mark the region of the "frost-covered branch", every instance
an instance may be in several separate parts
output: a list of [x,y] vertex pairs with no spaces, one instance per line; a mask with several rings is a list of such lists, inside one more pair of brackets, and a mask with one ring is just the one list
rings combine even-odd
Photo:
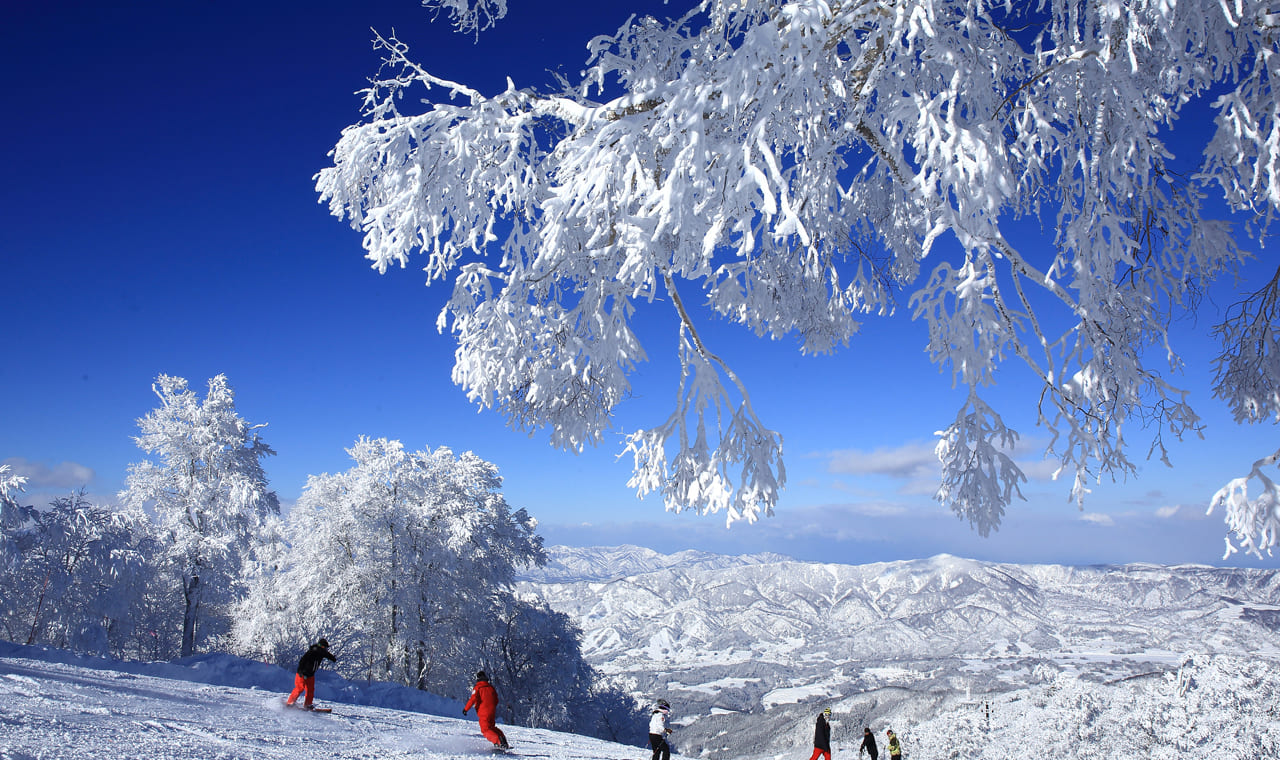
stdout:
[[[1224,559],[1240,549],[1259,558],[1266,554],[1270,556],[1274,547],[1280,544],[1280,487],[1268,473],[1280,460],[1280,450],[1255,462],[1249,475],[1231,481],[1214,495],[1209,508],[1209,515],[1219,506],[1223,507],[1227,525],[1241,546],[1233,545],[1229,536],[1226,540]],[[1249,497],[1249,482],[1254,479],[1258,480],[1259,492],[1253,498]]]
[[436,13],[446,12],[450,21],[459,32],[471,32],[477,34],[490,28],[507,14],[507,0],[422,0],[422,6]]
[[7,504],[16,502],[16,494],[22,492],[28,478],[14,474],[9,465],[0,465],[0,503]]
[[[803,352],[832,352],[847,345],[864,317],[892,315],[903,293],[930,329],[931,355],[970,391],[954,425],[940,435],[946,481],[939,495],[983,532],[996,527],[1021,475],[987,448],[1012,435],[995,411],[973,401],[1007,359],[1025,364],[1042,382],[1033,402],[1077,502],[1093,480],[1133,473],[1127,439],[1148,433],[1150,455],[1167,461],[1164,437],[1199,433],[1200,420],[1170,376],[1182,366],[1168,329],[1179,310],[1194,309],[1204,285],[1245,258],[1228,226],[1202,217],[1205,187],[1220,186],[1235,207],[1254,211],[1260,230],[1280,203],[1280,136],[1274,92],[1277,32],[1265,4],[1255,0],[1162,2],[994,4],[972,0],[703,0],[673,22],[641,17],[590,43],[586,73],[552,92],[515,87],[491,95],[433,76],[412,62],[402,42],[380,39],[388,65],[365,94],[365,122],[346,129],[316,187],[332,212],[363,231],[366,255],[379,272],[422,252],[428,282],[453,277],[453,294],[437,323],[457,336],[454,378],[477,403],[502,410],[517,429],[548,432],[553,444],[576,450],[602,441],[645,353],[631,326],[636,310],[682,295],[678,345],[682,371],[673,414],[660,426],[626,433],[639,492],[662,490],[668,506],[751,517],[771,511],[782,483],[781,437],[758,422],[743,383],[701,345],[697,322],[711,313],[769,338],[795,337]],[[1172,171],[1166,137],[1187,104],[1213,91],[1218,124],[1199,175],[1184,179]],[[1016,246],[1014,230],[1036,220],[1052,232],[1052,246]],[[403,113],[407,93],[443,91],[419,113]]]

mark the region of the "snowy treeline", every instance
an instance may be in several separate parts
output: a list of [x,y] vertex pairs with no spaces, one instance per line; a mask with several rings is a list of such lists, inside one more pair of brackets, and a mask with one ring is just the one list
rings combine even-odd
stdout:
[[1237,656],[1217,655],[1190,657],[1178,671],[1103,685],[1063,673],[1048,685],[979,699],[977,703],[943,712],[907,730],[903,738],[905,754],[915,760],[976,760],[1019,757],[1102,760],[1140,757],[1155,760],[1210,757],[1226,760],[1280,757],[1280,676],[1273,661]]
[[19,643],[41,643],[93,653],[142,658],[168,657],[173,653],[171,642],[157,638],[157,628],[163,628],[162,611],[173,599],[155,572],[156,541],[145,517],[135,511],[117,511],[89,503],[82,492],[55,499],[45,510],[17,504],[15,493],[0,480],[0,559],[0,637]]
[[297,506],[283,519],[260,462],[273,451],[235,411],[234,395],[225,376],[214,377],[203,400],[181,378],[161,376],[154,387],[161,405],[141,419],[137,445],[153,458],[131,466],[119,509],[91,504],[82,492],[56,499],[45,508],[19,505],[23,480],[0,467],[0,636],[19,643],[37,643],[119,658],[168,659],[201,651],[228,651],[292,667],[309,643],[326,636],[339,656],[337,667],[346,677],[403,683],[444,696],[465,699],[476,669],[489,670],[502,694],[501,714],[508,722],[638,741],[636,705],[623,693],[604,684],[581,656],[580,631],[567,616],[513,592],[516,571],[546,562],[535,519],[504,501],[497,467],[468,452],[458,456],[447,448],[407,453],[399,441],[360,438],[349,451],[355,465],[345,473],[311,477]]

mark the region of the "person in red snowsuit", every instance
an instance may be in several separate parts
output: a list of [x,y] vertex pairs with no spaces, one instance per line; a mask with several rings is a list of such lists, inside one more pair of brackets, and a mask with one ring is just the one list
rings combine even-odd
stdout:
[[474,705],[481,733],[499,749],[508,749],[509,747],[505,734],[496,726],[496,711],[499,701],[496,691],[489,681],[487,675],[484,671],[479,671],[476,675],[476,683],[472,693],[463,710],[464,716]]

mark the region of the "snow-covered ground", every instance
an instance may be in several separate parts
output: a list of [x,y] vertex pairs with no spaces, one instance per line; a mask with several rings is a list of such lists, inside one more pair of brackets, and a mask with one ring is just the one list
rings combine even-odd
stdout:
[[[283,669],[223,655],[194,658],[181,664],[138,664],[77,657],[66,652],[0,643],[0,760],[96,760],[100,759],[193,760],[262,760],[395,759],[435,760],[494,756],[491,746],[479,733],[474,717],[463,719],[460,704],[399,687],[348,682],[322,673],[317,686],[317,703],[333,707],[334,713],[325,715],[284,708],[281,700],[292,686],[292,675]],[[641,760],[649,751],[589,738],[528,728],[503,726],[512,746],[511,756],[553,760]]]

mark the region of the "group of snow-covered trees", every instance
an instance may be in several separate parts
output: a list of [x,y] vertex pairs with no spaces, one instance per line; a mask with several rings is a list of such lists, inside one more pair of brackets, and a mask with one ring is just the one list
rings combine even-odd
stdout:
[[1016,747],[1018,756],[1072,760],[1143,757],[1158,760],[1207,757],[1235,760],[1280,756],[1280,676],[1272,663],[1264,659],[1219,654],[1188,657],[1178,669],[1104,684],[1063,671],[1044,683],[1000,694],[987,695],[967,705],[946,707],[924,721],[908,727],[903,738],[905,755],[917,760],[995,760],[1010,757],[1010,747]]
[[458,455],[446,448],[408,453],[398,441],[360,438],[349,451],[354,465],[345,473],[310,477],[298,504],[283,518],[261,462],[273,452],[237,411],[226,376],[213,377],[203,400],[180,378],[161,375],[153,386],[161,404],[141,420],[137,443],[151,458],[130,467],[119,510],[91,504],[81,492],[54,500],[46,509],[18,504],[23,480],[0,467],[0,636],[16,642],[45,644],[118,657],[161,659],[219,649],[291,667],[309,643],[324,635],[339,655],[337,669],[347,677],[396,682],[455,698],[466,698],[472,675],[480,667],[492,673],[503,690],[502,714],[509,722],[621,738],[638,724],[630,698],[604,684],[580,656],[580,631],[567,617],[512,591],[518,569],[546,561],[533,517],[506,504],[496,466],[469,453]]
[[127,653],[140,658],[157,658],[169,653],[155,635],[168,591],[155,573],[156,540],[144,517],[136,511],[111,509],[89,503],[82,491],[55,499],[44,509],[19,505],[16,496],[22,481],[0,467],[0,637],[24,644],[38,643],[96,653]]
[[[795,338],[804,352],[832,352],[851,342],[862,321],[906,312],[930,328],[926,350],[965,392],[954,417],[938,424],[939,499],[983,534],[997,528],[1026,477],[1009,453],[1021,433],[1007,422],[990,389],[1007,361],[1028,368],[1032,382],[1024,397],[1077,501],[1099,480],[1136,473],[1132,444],[1167,464],[1166,438],[1200,434],[1203,424],[1177,376],[1184,366],[1170,325],[1197,308],[1213,281],[1230,278],[1250,256],[1232,226],[1210,215],[1211,198],[1238,213],[1258,240],[1280,208],[1280,12],[1266,0],[1042,0],[672,0],[670,21],[638,15],[588,44],[589,58],[577,78],[486,93],[422,68],[401,37],[377,37],[387,63],[365,93],[363,119],[345,130],[316,182],[320,198],[364,233],[365,256],[382,272],[421,252],[429,283],[452,278],[452,296],[436,322],[458,338],[454,378],[477,403],[503,411],[513,428],[547,431],[553,444],[574,450],[603,441],[646,353],[634,325],[641,309],[667,309],[681,367],[670,416],[624,433],[638,493],[660,492],[672,510],[691,509],[749,519],[771,512],[785,481],[782,440],[702,327],[710,316],[729,320],[760,336]],[[1236,303],[1216,316],[1215,391],[1240,422],[1280,422],[1280,278],[1244,284]],[[1227,547],[1261,555],[1280,543],[1280,488],[1273,478],[1278,452],[1216,494],[1231,533]],[[508,0],[423,0],[462,29],[478,33],[508,14]]]

